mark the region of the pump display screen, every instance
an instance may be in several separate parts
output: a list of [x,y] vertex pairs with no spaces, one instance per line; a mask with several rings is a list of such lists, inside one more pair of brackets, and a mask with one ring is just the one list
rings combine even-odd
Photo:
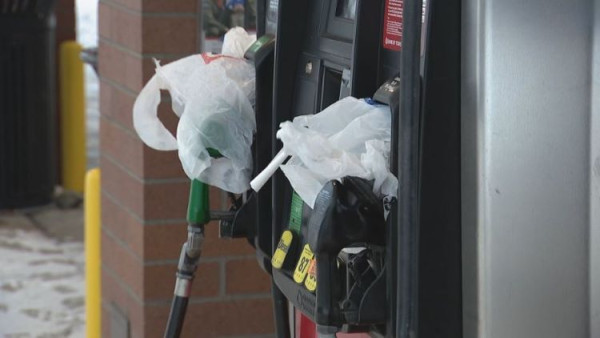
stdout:
[[339,17],[354,20],[356,16],[356,0],[338,0],[336,8],[336,16]]

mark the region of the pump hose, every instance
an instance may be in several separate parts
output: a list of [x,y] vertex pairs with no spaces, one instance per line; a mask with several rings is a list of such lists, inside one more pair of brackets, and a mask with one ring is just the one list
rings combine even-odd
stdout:
[[164,336],[166,338],[179,338],[184,321],[191,290],[191,286],[197,266],[199,260],[201,255],[201,250],[204,239],[204,225],[210,221],[209,200],[209,187],[205,184],[197,180],[192,180],[190,188],[187,217],[188,225],[188,238],[182,247],[177,272],[177,276],[172,304]]
[[176,338],[180,337],[181,332],[184,320],[182,320],[185,316],[189,299],[188,297],[174,296],[171,307],[170,312],[169,318],[165,332],[165,338]]

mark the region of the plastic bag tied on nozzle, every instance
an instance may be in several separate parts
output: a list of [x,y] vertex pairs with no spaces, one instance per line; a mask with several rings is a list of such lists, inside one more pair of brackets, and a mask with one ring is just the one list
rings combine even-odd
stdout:
[[[269,166],[251,182],[252,188],[258,191],[279,166],[298,195],[312,208],[318,194],[326,183],[331,180],[340,180],[348,175],[374,181],[373,192],[380,197],[397,195],[398,180],[389,170],[389,159],[391,132],[391,116],[389,107],[377,105],[351,97],[347,97],[333,104],[318,114],[299,116],[292,121],[283,122],[276,136],[283,142],[283,148]],[[287,156],[291,156],[288,162],[283,164]]]
[[[256,40],[240,28],[235,28],[226,34],[223,49],[224,54],[217,55],[207,54],[191,55],[162,67],[156,60],[156,73],[142,90],[136,100],[133,110],[133,120],[135,129],[142,140],[149,146],[158,150],[178,150],[183,169],[189,177],[234,193],[242,193],[248,190],[252,168],[251,145],[256,126],[254,110],[255,90],[255,68],[243,59],[244,51]],[[160,121],[157,115],[157,107],[161,100],[160,90],[167,90],[170,94],[174,113],[180,117],[175,138]]]

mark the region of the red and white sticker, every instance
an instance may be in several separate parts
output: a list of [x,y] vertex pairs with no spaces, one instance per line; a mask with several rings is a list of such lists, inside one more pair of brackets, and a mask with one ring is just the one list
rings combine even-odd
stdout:
[[222,58],[226,58],[235,59],[235,58],[229,56],[218,54],[206,53],[202,53],[201,56],[205,63],[206,64],[208,64],[212,62]]
[[399,51],[402,49],[403,23],[403,0],[386,0],[384,19],[383,40],[383,47],[390,50]]

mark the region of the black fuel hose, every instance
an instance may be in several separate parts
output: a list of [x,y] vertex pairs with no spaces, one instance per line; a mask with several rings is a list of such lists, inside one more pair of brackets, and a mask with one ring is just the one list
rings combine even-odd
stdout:
[[186,312],[189,299],[188,297],[174,296],[171,307],[170,312],[169,318],[165,332],[165,338],[176,338],[180,337],[181,332]]

